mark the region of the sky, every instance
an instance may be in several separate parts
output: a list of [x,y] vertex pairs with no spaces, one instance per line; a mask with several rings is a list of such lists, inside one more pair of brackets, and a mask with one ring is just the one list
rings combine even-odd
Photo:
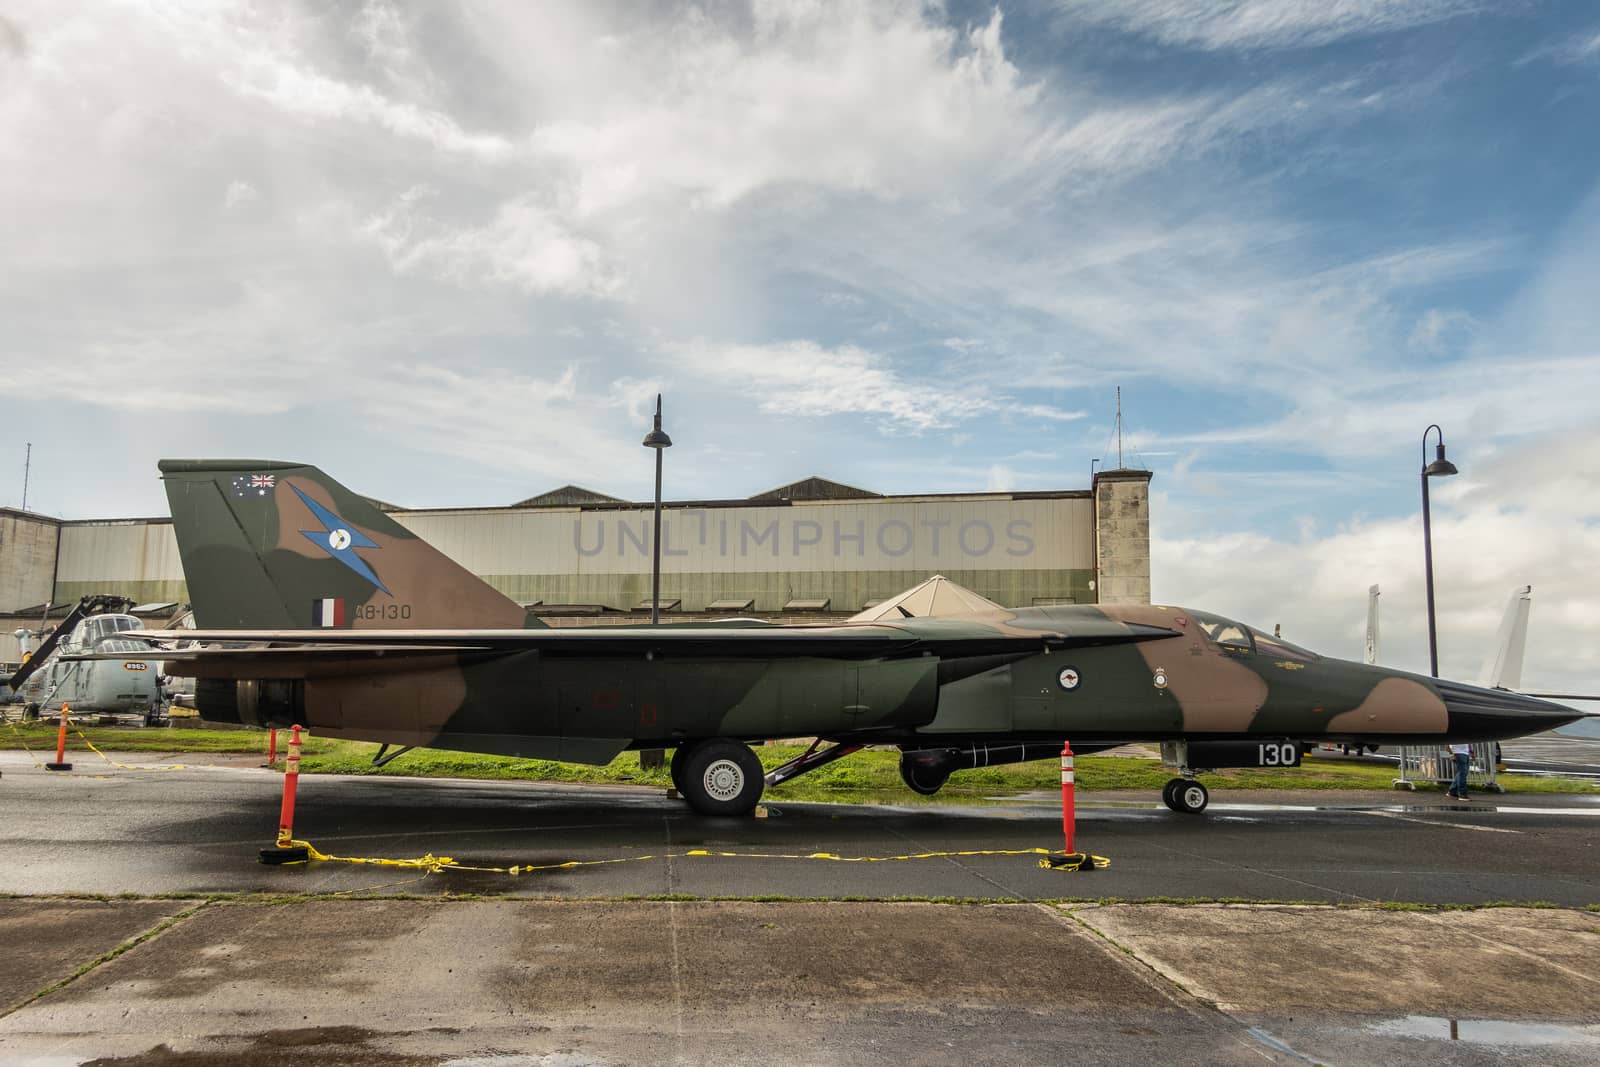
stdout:
[[1382,585],[1385,662],[1425,668],[1420,491],[1424,428],[1437,422],[1460,476],[1432,482],[1441,669],[1474,679],[1513,587],[1534,585],[1526,686],[1600,688],[1600,8],[1535,0],[1025,0],[1021,2],[363,3],[11,0],[0,16],[0,505],[20,506],[29,443],[28,508],[69,519],[165,514],[155,463],[162,456],[254,457],[313,462],[363,493],[411,507],[506,504],[569,482],[636,500],[652,494],[652,453],[640,447],[656,393],[665,395],[667,498],[743,497],[814,474],[886,493],[1085,488],[1093,465],[1117,466],[1116,389],[1123,395],[1122,463],[1152,470],[1153,597],[1235,615],[1333,655],[1360,656],[1368,585]]

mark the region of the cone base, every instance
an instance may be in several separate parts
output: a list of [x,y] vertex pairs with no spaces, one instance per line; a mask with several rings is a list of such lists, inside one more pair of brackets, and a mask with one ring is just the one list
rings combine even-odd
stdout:
[[260,850],[259,854],[260,862],[267,865],[278,865],[307,862],[309,858],[308,849],[302,846],[293,847],[276,847]]

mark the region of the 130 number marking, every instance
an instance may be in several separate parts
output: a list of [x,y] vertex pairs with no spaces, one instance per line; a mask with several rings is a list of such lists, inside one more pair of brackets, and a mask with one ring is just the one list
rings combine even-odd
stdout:
[[411,619],[412,607],[408,604],[391,604],[386,605],[370,604],[355,606],[352,610],[353,619],[376,620],[407,620]]
[[1258,766],[1282,766],[1287,767],[1298,766],[1300,761],[1300,752],[1298,744],[1294,742],[1258,744]]

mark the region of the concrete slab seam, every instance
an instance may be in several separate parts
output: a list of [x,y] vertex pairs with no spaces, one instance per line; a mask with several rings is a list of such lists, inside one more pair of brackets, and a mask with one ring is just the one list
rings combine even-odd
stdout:
[[1075,932],[1081,928],[1088,940],[1109,956],[1125,963],[1131,961],[1142,980],[1175,1004],[1194,1015],[1201,1016],[1218,1011],[1216,1005],[1196,995],[1178,978],[1140,955],[1136,950],[1121,943],[1080,916],[1078,911],[1099,910],[1109,906],[1097,904],[1085,909],[1072,906],[1040,903],[1033,905],[1051,916],[1065,928]]
[[158,937],[166,931],[192,917],[207,906],[210,901],[201,901],[192,907],[164,919],[149,929],[123,942],[81,966],[70,975],[41,989],[15,1005],[0,1012],[0,1019],[13,1014],[64,988],[100,967],[137,947]]
[[1459,927],[1448,924],[1445,919],[1446,913],[1423,913],[1422,917],[1428,922],[1441,927],[1448,927],[1451,933],[1464,933],[1474,939],[1521,957],[1531,962],[1543,965],[1585,983],[1594,983],[1595,976],[1580,972],[1516,945],[1488,937],[1472,929],[1463,930]]
[[[1251,1026],[1234,1016],[1227,1005],[1203,997],[1189,988],[1179,976],[1158,963],[1146,958],[1135,949],[1120,942],[1088,921],[1085,913],[1117,907],[1117,905],[1096,904],[1085,908],[1040,904],[1056,913],[1062,918],[1084,929],[1103,946],[1129,958],[1145,972],[1144,977],[1153,987],[1161,990],[1173,1002],[1199,1018],[1223,1017],[1239,1028],[1232,1034],[1235,1044],[1253,1054],[1270,1060],[1267,1049],[1306,1063],[1318,1063],[1259,1027]],[[1173,994],[1173,988],[1180,992],[1181,996]]]

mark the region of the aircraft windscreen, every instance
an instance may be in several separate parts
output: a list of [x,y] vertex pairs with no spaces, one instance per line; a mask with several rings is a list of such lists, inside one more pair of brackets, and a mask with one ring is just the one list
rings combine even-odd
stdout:
[[1286,641],[1279,637],[1274,637],[1252,629],[1257,653],[1275,660],[1302,663],[1312,663],[1321,658],[1318,654]]
[[82,645],[90,647],[96,646],[106,639],[120,632],[144,629],[143,621],[133,616],[122,614],[111,614],[91,617],[80,623],[75,636]]
[[1222,617],[1191,611],[1191,615],[1209,641],[1228,651],[1237,652],[1253,652],[1253,645],[1250,628]]

